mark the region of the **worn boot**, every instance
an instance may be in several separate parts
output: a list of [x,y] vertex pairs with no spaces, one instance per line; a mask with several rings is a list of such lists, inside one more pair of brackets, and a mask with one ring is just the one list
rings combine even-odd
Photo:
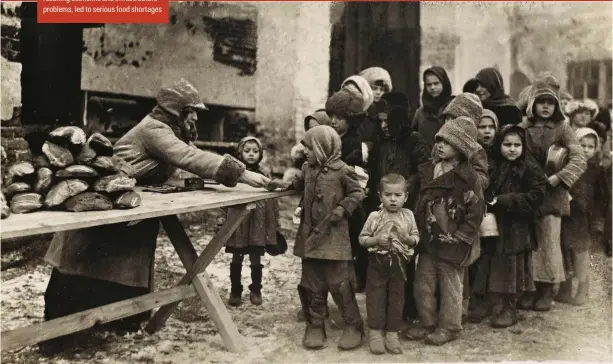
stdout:
[[230,270],[231,288],[230,297],[228,301],[228,305],[236,307],[242,305],[242,301],[241,294],[242,296],[243,287],[241,283],[241,276],[242,264],[230,263]]
[[436,331],[426,336],[424,343],[428,345],[440,346],[452,341],[456,340],[459,336],[459,332],[451,331],[446,329],[438,328]]
[[262,304],[262,297],[261,292],[262,284],[261,286],[262,278],[262,271],[263,265],[251,265],[251,275],[252,283],[249,287],[250,291],[250,300],[252,304],[258,306]]
[[345,327],[338,343],[339,349],[346,350],[350,350],[358,347],[362,344],[362,340],[364,335],[364,328],[363,323],[352,285],[349,280],[345,280],[339,285],[338,289],[332,292],[332,296],[340,311],[345,322]]
[[386,350],[383,333],[384,331],[380,330],[370,329],[369,344],[371,353],[378,355],[385,354]]
[[325,295],[320,292],[308,292],[308,299],[307,297],[308,306],[305,311],[305,313],[307,324],[303,340],[303,345],[308,349],[316,350],[324,347],[326,339],[325,325],[324,322],[325,300]]
[[416,341],[422,340],[428,335],[432,333],[436,330],[436,326],[425,326],[419,322],[418,326],[409,328],[410,329],[405,330],[400,333],[400,337],[405,340]]
[[577,292],[573,301],[573,305],[579,306],[584,304],[586,303],[588,299],[589,287],[589,281],[587,280],[583,282],[579,282]]
[[517,302],[513,295],[505,295],[503,305],[501,312],[496,315],[492,315],[491,326],[494,328],[506,328],[512,326],[517,323],[516,306]]
[[539,292],[539,297],[535,303],[533,309],[536,311],[548,311],[552,308],[553,298],[553,288],[554,284],[550,283],[540,282],[535,282],[538,288],[537,289]]
[[560,287],[558,293],[555,298],[555,301],[569,304],[573,303],[572,290],[572,279],[568,279],[565,281],[560,283]]
[[396,332],[386,332],[385,337],[385,346],[388,351],[393,354],[402,354],[402,348],[399,339],[398,333]]
[[473,323],[479,323],[491,315],[492,311],[492,305],[491,298],[488,294],[486,296],[473,299],[474,304],[471,310],[468,310],[467,321]]
[[521,310],[532,310],[535,300],[535,292],[524,292],[520,297],[517,304],[517,308]]

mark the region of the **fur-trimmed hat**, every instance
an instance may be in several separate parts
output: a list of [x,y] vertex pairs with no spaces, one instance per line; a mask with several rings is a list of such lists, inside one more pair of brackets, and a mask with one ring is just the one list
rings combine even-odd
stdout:
[[480,123],[480,119],[483,112],[483,107],[481,101],[475,94],[469,93],[462,93],[454,98],[443,111],[442,118],[452,117],[453,118],[466,117],[472,120],[475,127]]
[[442,139],[467,158],[470,158],[480,147],[477,141],[478,131],[473,121],[467,117],[459,117],[444,124],[435,136],[435,140]]
[[342,89],[346,88],[350,90],[354,90],[360,94],[363,100],[363,110],[365,113],[372,104],[374,100],[374,97],[372,89],[368,81],[363,77],[358,75],[354,75],[349,77],[342,83],[341,88]]
[[559,81],[555,76],[554,77],[552,72],[548,71],[543,71],[538,74],[535,79],[535,83],[537,83],[542,82],[546,84],[557,94],[559,94],[561,86]]
[[343,117],[349,117],[358,115],[364,113],[363,108],[363,100],[360,95],[347,89],[341,89],[341,90],[332,95],[326,102],[325,108],[328,115],[333,114]]
[[548,83],[543,81],[538,81],[532,85],[532,93],[528,104],[526,110],[526,115],[529,120],[534,120],[536,117],[534,110],[536,99],[543,97],[551,97],[555,102],[555,109],[553,114],[550,119],[555,122],[561,121],[565,119],[565,118],[561,111],[556,89]]
[[500,130],[499,129],[499,122],[497,117],[495,113],[491,110],[487,109],[483,109],[483,113],[482,114],[481,119],[486,117],[492,119],[494,123],[496,131]]
[[375,84],[377,81],[381,81],[387,89],[387,93],[392,91],[392,82],[391,77],[388,71],[383,68],[379,67],[371,67],[366,69],[365,69],[358,74],[363,77],[368,81],[371,86]]
[[565,113],[570,116],[572,116],[577,113],[586,110],[590,112],[592,116],[592,120],[598,112],[598,106],[595,101],[588,99],[584,100],[572,100],[566,105],[565,109]]

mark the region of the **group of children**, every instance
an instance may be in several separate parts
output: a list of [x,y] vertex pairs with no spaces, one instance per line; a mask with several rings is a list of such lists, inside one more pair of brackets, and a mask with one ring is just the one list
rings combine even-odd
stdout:
[[[453,96],[447,72],[439,66],[424,71],[422,104],[410,121],[408,97],[393,91],[389,72],[374,66],[346,80],[321,109],[306,117],[304,138],[290,153],[295,166],[283,178],[303,196],[294,216],[299,225],[293,253],[303,260],[298,293],[302,306],[299,318],[307,322],[303,342],[307,349],[324,348],[326,339],[327,298],[330,293],[346,324],[337,346],[347,350],[361,346],[365,331],[355,294],[365,292],[370,352],[402,354],[400,340],[425,340],[425,344],[442,345],[459,337],[464,321],[479,322],[490,316],[491,327],[502,328],[514,325],[518,320],[517,309],[550,310],[553,300],[580,305],[588,298],[590,248],[593,241],[607,240],[603,235],[610,224],[610,162],[609,125],[592,124],[598,109],[588,100],[561,101],[563,94],[556,79],[545,73],[523,93],[526,103],[515,103],[505,92],[499,71],[489,67],[467,82],[461,95]],[[241,304],[240,273],[244,254],[250,255],[252,272],[251,303],[261,304],[262,255],[265,247],[278,239],[278,206],[267,200],[252,212],[226,248],[232,254],[230,305]],[[262,144],[250,136],[241,142],[237,152],[248,168],[257,171],[263,154]],[[566,157],[556,161],[550,146],[558,146]],[[572,277],[580,281],[576,294],[572,296]],[[404,321],[419,319],[407,329]]]

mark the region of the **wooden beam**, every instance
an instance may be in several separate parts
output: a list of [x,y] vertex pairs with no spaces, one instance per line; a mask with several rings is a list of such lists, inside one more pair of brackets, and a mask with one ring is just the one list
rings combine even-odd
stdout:
[[172,215],[170,216],[162,217],[160,220],[170,240],[181,260],[184,267],[189,270],[193,263],[197,260],[198,256],[188,235],[179,220],[177,215]]
[[[197,275],[207,267],[225,244],[230,237],[231,237],[250,211],[255,208],[255,204],[249,204],[230,208],[237,210],[232,220],[228,220],[214,236],[198,258],[191,267],[187,269],[187,272],[178,283],[178,285],[185,285],[191,283]],[[154,315],[145,328],[147,332],[152,333],[158,330],[167,320],[178,305],[178,302],[166,305],[160,308]]]
[[192,285],[183,285],[166,290],[160,291],[121,301],[52,320],[14,330],[2,332],[1,337],[1,351],[7,351],[16,349],[43,341],[66,335],[93,327],[97,324],[102,324],[127,317],[150,310],[156,307],[196,296],[196,291]]
[[238,353],[246,352],[246,348],[243,339],[224,304],[217,292],[206,272],[202,272],[195,277],[192,283],[196,291],[217,327],[224,343],[229,352]]

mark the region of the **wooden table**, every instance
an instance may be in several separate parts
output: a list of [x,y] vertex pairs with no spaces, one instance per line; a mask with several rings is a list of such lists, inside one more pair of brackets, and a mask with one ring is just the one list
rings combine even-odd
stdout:
[[[29,214],[15,214],[1,221],[1,239],[15,238],[153,218],[159,218],[186,270],[185,274],[175,287],[84,311],[67,316],[1,333],[2,351],[16,349],[50,339],[90,328],[97,324],[101,324],[120,319],[160,307],[148,323],[145,329],[151,333],[160,328],[183,299],[199,296],[214,322],[228,350],[235,352],[243,352],[245,348],[238,330],[205,270],[254,206],[253,202],[295,194],[293,191],[271,192],[242,185],[232,188],[216,186],[197,191],[165,194],[141,192],[142,205],[134,209],[87,212],[42,211]],[[229,216],[236,216],[227,221],[213,237],[201,254],[197,254],[177,215],[221,207],[228,207],[234,210]]]

